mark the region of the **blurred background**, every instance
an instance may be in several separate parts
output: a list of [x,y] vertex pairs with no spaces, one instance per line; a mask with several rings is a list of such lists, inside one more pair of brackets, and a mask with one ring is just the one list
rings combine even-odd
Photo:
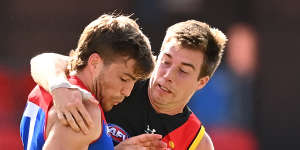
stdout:
[[228,0],[224,1],[214,0],[94,0],[87,1],[71,0],[56,0],[48,1],[28,0],[24,1],[16,0],[1,0],[0,5],[1,30],[0,43],[1,54],[0,60],[0,149],[11,150],[23,149],[19,134],[19,125],[27,97],[34,84],[30,76],[30,58],[44,52],[55,52],[67,55],[70,50],[75,47],[81,32],[86,25],[104,13],[117,13],[134,14],[132,18],[138,18],[138,22],[146,35],[150,38],[153,50],[157,55],[167,27],[175,23],[189,19],[194,19],[205,22],[225,32],[229,39],[223,62],[207,86],[195,94],[189,104],[194,113],[198,116],[211,136],[216,150],[269,150],[298,149],[300,145],[298,141],[300,137],[300,89],[299,85],[300,69],[298,69],[300,52],[299,40],[300,28],[300,1],[294,0]]

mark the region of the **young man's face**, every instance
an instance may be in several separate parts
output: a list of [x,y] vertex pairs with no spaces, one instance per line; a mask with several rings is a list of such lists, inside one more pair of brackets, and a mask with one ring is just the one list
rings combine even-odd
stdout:
[[96,95],[97,99],[99,99],[102,107],[104,111],[108,111],[112,109],[113,106],[118,104],[123,101],[123,99],[127,96],[129,96],[136,80],[133,71],[134,73],[134,68],[136,61],[132,59],[126,59],[122,56],[121,58],[115,61],[108,65],[105,65],[98,75],[94,81],[94,88]]
[[172,40],[166,44],[164,49],[161,52],[158,58],[158,60],[150,81],[149,92],[150,100],[151,104],[160,107],[162,106],[169,109],[180,110],[187,104],[189,100],[196,90],[200,89],[206,84],[207,80],[203,83],[203,78],[197,80],[199,75],[201,66],[203,63],[203,53],[199,51],[183,48],[176,44],[176,40]]

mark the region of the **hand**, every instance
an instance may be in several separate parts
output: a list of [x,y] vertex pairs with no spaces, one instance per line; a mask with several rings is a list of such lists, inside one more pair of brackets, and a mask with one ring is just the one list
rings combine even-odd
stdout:
[[[65,125],[70,125],[72,129],[78,132],[81,130],[84,134],[87,134],[88,130],[88,126],[91,127],[94,125],[90,115],[84,106],[82,102],[83,98],[82,93],[77,89],[62,88],[58,88],[53,90],[51,94],[52,94],[54,105],[54,107],[60,121]],[[89,101],[95,104],[98,104],[98,101],[91,96],[90,96],[88,100]]]
[[167,148],[167,144],[162,141],[161,142],[162,137],[161,135],[155,134],[143,134],[141,135],[129,138],[119,144],[114,148],[117,150],[166,150]]

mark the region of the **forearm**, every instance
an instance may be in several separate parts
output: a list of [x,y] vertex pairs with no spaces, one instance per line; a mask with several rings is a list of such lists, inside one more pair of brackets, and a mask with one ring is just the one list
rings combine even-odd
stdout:
[[57,80],[66,79],[66,74],[65,74],[67,67],[68,62],[70,58],[67,56],[62,55],[54,53],[45,53],[38,55],[31,59],[31,74],[34,81],[48,91],[49,91],[49,87],[51,83],[52,82]]

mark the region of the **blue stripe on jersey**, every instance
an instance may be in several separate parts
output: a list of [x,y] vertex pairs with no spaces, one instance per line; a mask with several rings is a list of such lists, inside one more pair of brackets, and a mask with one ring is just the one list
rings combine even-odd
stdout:
[[45,117],[45,113],[40,107],[35,104],[31,102],[27,102],[27,104],[22,118],[20,127],[21,137],[24,147],[25,150],[41,150],[45,142],[44,139],[44,133]]
[[25,128],[26,125],[29,124],[30,124],[30,118],[28,117],[22,117],[21,123],[20,126],[20,132],[23,145],[24,149],[28,147],[27,146],[28,136],[29,128]]

